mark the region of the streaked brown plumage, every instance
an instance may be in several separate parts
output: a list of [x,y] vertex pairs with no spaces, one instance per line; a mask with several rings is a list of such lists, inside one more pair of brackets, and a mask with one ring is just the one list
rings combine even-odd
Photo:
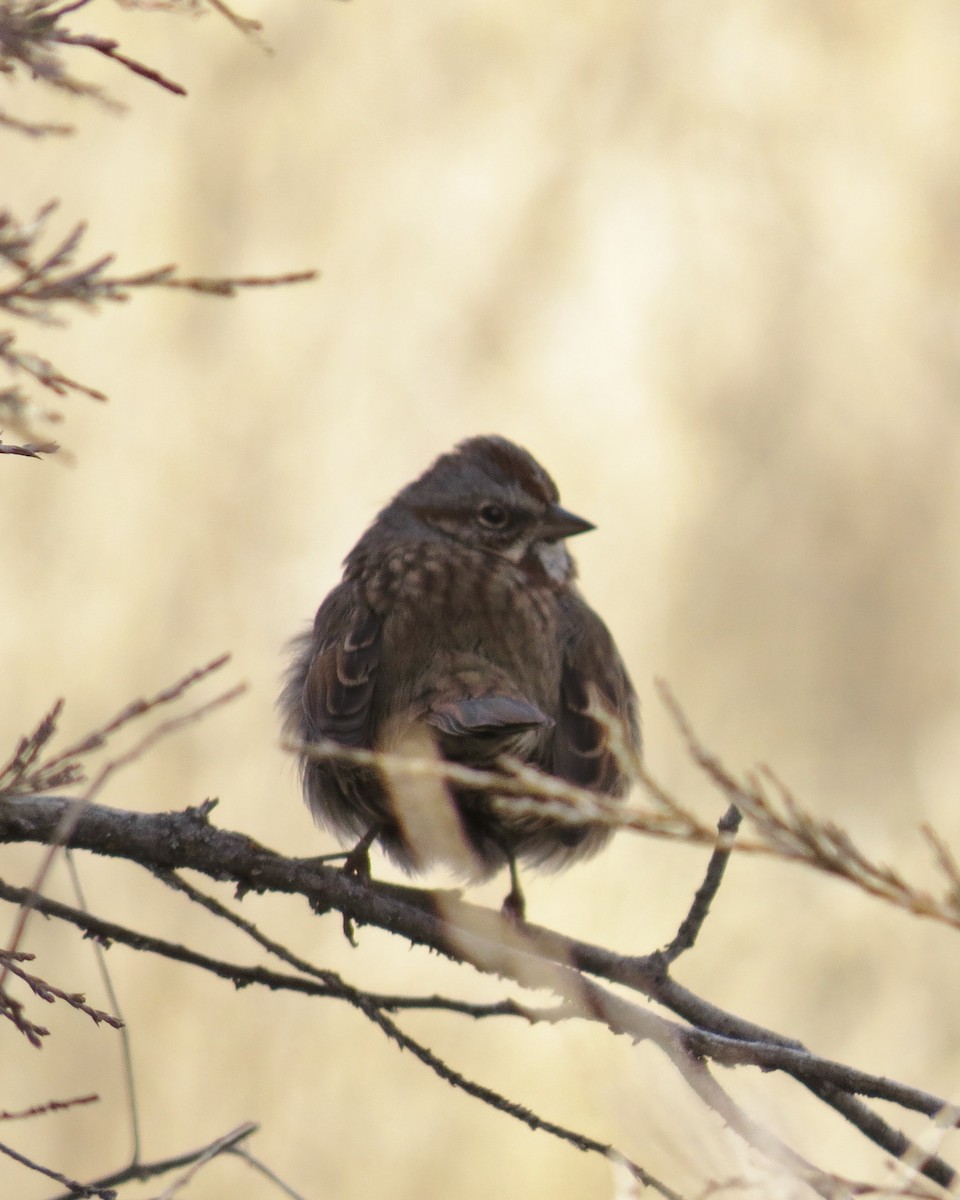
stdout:
[[[602,726],[587,710],[595,702],[621,724],[626,744],[640,749],[635,694],[611,634],[574,585],[576,570],[563,540],[594,527],[559,506],[556,485],[529,453],[500,437],[475,437],[442,456],[383,509],[346,558],[343,579],[320,605],[312,629],[297,640],[281,701],[287,734],[305,741],[329,739],[346,747],[392,751],[425,733],[444,759],[492,769],[501,753],[519,757],[556,776],[613,797],[622,797],[629,783]],[[469,873],[480,878],[518,860],[555,868],[596,851],[609,837],[605,829],[493,809],[488,795],[458,787],[451,789],[457,826],[472,854]],[[303,756],[301,766],[304,794],[316,818],[344,842],[371,833],[390,857],[408,871],[422,868],[431,855],[455,860],[456,854],[411,844],[407,823],[398,815],[378,774],[367,768]]]

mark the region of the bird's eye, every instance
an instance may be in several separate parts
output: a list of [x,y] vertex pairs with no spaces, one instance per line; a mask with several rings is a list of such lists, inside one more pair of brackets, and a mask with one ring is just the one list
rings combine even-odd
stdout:
[[505,507],[496,503],[489,502],[481,505],[477,513],[480,523],[489,529],[502,529],[508,524],[509,514]]

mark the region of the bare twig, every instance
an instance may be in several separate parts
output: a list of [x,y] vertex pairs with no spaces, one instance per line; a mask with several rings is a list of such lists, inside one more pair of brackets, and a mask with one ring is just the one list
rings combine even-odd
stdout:
[[[59,999],[90,1017],[96,1024],[105,1023],[119,1029],[123,1024],[118,1019],[87,1004],[83,995],[79,993],[67,993],[41,978],[26,971],[20,964],[34,959],[34,955],[28,953],[0,951],[0,961],[6,974],[11,974],[21,979],[39,999],[52,1003]],[[41,1038],[47,1035],[48,1031],[27,1021],[22,1015],[22,1005],[10,998],[0,986],[0,1016],[8,1016],[34,1046],[39,1047]]]
[[313,281],[318,277],[315,269],[264,276],[259,275],[221,278],[179,277],[175,265],[167,265],[124,276],[107,273],[114,261],[113,254],[102,255],[83,267],[74,264],[86,231],[86,224],[80,221],[50,252],[40,253],[39,244],[58,205],[56,201],[50,201],[39,209],[32,221],[24,224],[17,221],[11,212],[0,209],[0,261],[14,277],[0,289],[0,309],[14,316],[46,324],[59,323],[56,306],[77,305],[88,308],[101,301],[122,302],[129,300],[132,290],[150,287],[180,288],[217,296],[234,296],[239,289],[278,286]]
[[252,18],[242,17],[224,3],[224,0],[207,0],[211,8],[218,12],[236,28],[241,33],[252,40],[263,50],[268,53],[272,53],[269,47],[259,35],[262,29],[262,23]]
[[53,40],[62,45],[77,46],[89,48],[119,63],[135,74],[156,84],[165,90],[180,96],[186,96],[186,90],[179,84],[169,79],[156,70],[120,52],[119,43],[115,40],[93,35],[72,35],[65,31],[59,31]]
[[[140,1159],[141,1151],[140,1118],[130,1032],[122,1013],[119,1000],[105,957],[103,944],[94,938],[92,946],[98,969],[114,1015],[119,1024],[124,1077],[131,1136],[131,1161],[136,1164]],[[89,912],[74,855],[67,849],[65,858],[73,889],[81,911]]]
[[245,1122],[213,1142],[196,1155],[195,1159],[178,1179],[173,1181],[163,1192],[157,1200],[172,1200],[176,1193],[184,1188],[196,1175],[200,1169],[214,1158],[246,1139],[260,1128],[255,1123]]
[[54,442],[26,443],[20,445],[4,443],[0,433],[0,454],[16,455],[38,459],[43,455],[55,453],[59,448],[58,444]]
[[275,1187],[284,1192],[292,1200],[305,1200],[304,1196],[296,1191],[265,1164],[253,1155],[246,1146],[235,1144],[226,1148],[225,1152],[241,1159],[254,1170],[270,1181]]
[[[102,255],[85,264],[77,261],[86,232],[86,224],[80,221],[49,250],[41,250],[58,203],[50,200],[29,221],[21,222],[8,210],[0,210],[0,310],[15,318],[47,326],[62,325],[64,310],[77,307],[94,312],[99,304],[125,302],[137,290],[160,287],[191,291],[210,296],[233,297],[242,289],[282,286],[315,280],[318,272],[312,270],[236,277],[199,277],[178,275],[176,266],[168,265],[127,275],[112,274],[113,255]],[[12,331],[0,331],[0,362],[13,374],[22,373],[59,398],[78,392],[103,402],[106,394],[69,376],[42,355],[20,348]],[[23,449],[0,447],[10,453],[52,453],[56,444],[39,434],[37,419],[59,419],[59,412],[42,413],[18,388],[0,389],[0,421],[10,427],[25,444]],[[74,39],[74,43],[94,46],[103,53],[116,44],[104,39]],[[0,30],[2,34],[3,4],[0,0]]]
[[100,1101],[100,1096],[95,1094],[88,1094],[63,1101],[52,1100],[15,1112],[0,1110],[0,1120],[19,1120],[58,1111],[62,1111]]
[[[4,0],[0,5],[0,66],[8,75],[20,72],[27,78],[57,90],[96,101],[105,107],[116,109],[121,107],[99,88],[76,78],[68,70],[58,48],[59,35],[65,31],[58,28],[59,20],[76,6],[56,8],[53,0]],[[35,136],[42,136],[43,126],[28,126],[20,131]],[[4,122],[17,130],[21,123],[14,119]]]
[[684,952],[693,946],[706,918],[723,878],[741,819],[740,811],[731,805],[718,824],[720,839],[711,856],[703,883],[698,890],[688,913],[671,942],[660,953],[666,966],[670,965]]
[[[141,1181],[160,1176],[181,1168],[190,1166],[201,1161],[205,1162],[216,1153],[229,1151],[241,1141],[248,1138],[260,1128],[257,1124],[247,1122],[220,1138],[195,1150],[150,1163],[132,1164],[87,1185],[72,1184],[67,1180],[61,1180],[72,1188],[80,1188],[80,1196],[94,1195],[112,1198],[117,1194],[112,1188],[131,1181]],[[75,1191],[54,1198],[56,1200],[74,1200]]]
[[86,1186],[58,1172],[36,1162],[8,1146],[0,1142],[0,1153],[4,1154],[20,1164],[57,1182],[62,1184],[70,1189],[65,1200],[76,1200],[87,1197],[98,1197],[102,1200],[116,1200],[116,1191],[108,1187],[92,1186]]
[[[101,89],[74,76],[68,69],[61,49],[66,47],[92,50],[172,94],[185,96],[185,89],[158,70],[125,54],[116,40],[93,34],[74,34],[62,24],[64,18],[86,7],[90,0],[60,3],[56,0],[1,0],[0,5],[0,71],[8,73],[22,72],[24,76],[54,89],[93,100],[110,109],[122,112],[123,106]],[[272,53],[260,34],[262,27],[259,21],[240,15],[222,0],[206,0],[206,4],[267,53]],[[0,124],[31,137],[75,132],[71,125],[32,123],[0,112]],[[195,13],[201,8],[197,0],[156,0],[152,3],[124,0],[126,6],[148,11]]]
[[[197,720],[241,694],[246,685],[239,685],[181,716],[165,721],[147,734],[128,751],[106,764],[89,784],[83,796],[69,803],[62,812],[60,826],[48,843],[48,849],[37,871],[32,888],[32,898],[21,906],[8,947],[8,956],[16,951],[24,932],[35,898],[39,896],[56,854],[68,842],[73,828],[114,771],[142,756],[156,741]],[[106,724],[60,754],[41,763],[34,774],[19,777],[19,785],[32,782],[55,769],[59,772],[68,771],[76,781],[83,778],[82,756],[105,745],[110,736],[132,720],[177,699],[190,687],[226,663],[230,656],[224,654],[204,667],[192,671],[151,698],[132,702]],[[41,723],[33,737],[20,745],[12,760],[19,768],[25,760],[31,766],[39,750],[52,735],[59,706],[55,705],[54,710]],[[0,994],[2,996],[11,961],[0,957]],[[16,796],[18,784],[13,784],[7,794]]]
[[0,110],[0,125],[33,138],[41,138],[48,135],[65,136],[74,133],[74,127],[66,124],[53,122],[31,122],[15,117],[8,113]]
[[[960,929],[960,884],[951,872],[949,855],[942,840],[934,843],[937,865],[946,877],[945,893],[939,898],[905,880],[895,869],[874,862],[857,847],[851,835],[833,822],[822,820],[807,812],[768,767],[740,782],[702,745],[668,688],[660,683],[661,695],[685,739],[690,755],[722,793],[728,805],[740,810],[754,836],[737,839],[731,849],[784,859],[838,877],[873,896],[905,910]],[[729,832],[720,831],[668,793],[641,762],[632,767],[649,806],[628,805],[575,786],[522,762],[504,759],[501,770],[479,770],[435,758],[418,759],[320,741],[316,743],[286,742],[284,748],[301,755],[371,766],[391,778],[435,778],[499,793],[494,805],[517,814],[528,814],[578,825],[594,823],[647,836],[730,849]],[[781,807],[774,805],[761,783],[760,775],[778,791]]]

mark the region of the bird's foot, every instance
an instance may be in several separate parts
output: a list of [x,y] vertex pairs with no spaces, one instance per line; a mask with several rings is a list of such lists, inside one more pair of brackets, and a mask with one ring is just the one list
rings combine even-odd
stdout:
[[501,913],[504,918],[516,924],[525,922],[526,903],[524,894],[520,883],[519,874],[514,856],[511,852],[508,856],[508,866],[510,875],[511,887],[501,906]]
[[371,876],[371,870],[369,849],[381,832],[379,826],[372,826],[344,858],[343,870],[345,874],[357,877],[362,880],[369,880]]

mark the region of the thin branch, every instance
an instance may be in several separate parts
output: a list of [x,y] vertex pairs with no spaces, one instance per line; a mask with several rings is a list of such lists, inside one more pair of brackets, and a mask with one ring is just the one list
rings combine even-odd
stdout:
[[[10,759],[0,770],[0,797],[13,795],[20,791],[42,791],[41,781],[52,776],[46,773],[31,779],[31,770],[45,747],[55,734],[58,720],[63,708],[64,700],[58,699],[49,712],[45,714],[31,733],[21,739]],[[75,777],[70,777],[64,783],[50,784],[51,788],[64,786],[75,781]]]
[[226,1152],[241,1159],[249,1166],[267,1179],[288,1196],[292,1200],[305,1200],[301,1193],[296,1191],[260,1160],[250,1153],[246,1147],[238,1145],[227,1147]]
[[[39,1048],[42,1044],[42,1039],[50,1034],[48,1029],[30,1020],[26,1015],[24,1004],[12,996],[4,989],[0,989],[0,1015],[11,1021],[15,1028],[24,1035],[34,1048]],[[14,960],[18,958],[28,959],[30,955],[13,955]],[[0,958],[0,962],[5,962],[4,958]]]
[[[929,917],[960,930],[960,888],[950,874],[945,856],[938,852],[935,860],[948,879],[942,899],[910,884],[892,868],[874,862],[856,846],[850,834],[832,822],[821,820],[803,809],[793,795],[768,767],[740,782],[724,768],[718,758],[703,747],[669,689],[661,681],[659,689],[686,742],[689,753],[725,797],[727,804],[739,809],[754,830],[754,838],[741,838],[733,845],[737,851],[771,856],[801,864],[846,881],[867,893],[914,914]],[[688,844],[725,845],[729,835],[719,832],[667,793],[641,762],[632,763],[633,773],[653,806],[644,809],[577,787],[526,764],[508,758],[501,761],[501,770],[481,770],[436,758],[416,759],[372,750],[349,748],[327,740],[314,743],[287,741],[285,748],[302,756],[372,767],[392,778],[433,778],[497,793],[494,806],[515,816],[527,814],[580,826],[594,824]],[[760,775],[778,791],[782,811],[775,807],[760,781]]]
[[259,35],[262,28],[262,23],[252,18],[244,17],[234,11],[222,0],[206,0],[212,9],[218,12],[245,36],[249,38],[265,52],[272,55],[272,51]]
[[[788,788],[768,766],[739,782],[723,765],[717,756],[704,748],[675,697],[663,681],[658,681],[659,694],[673,717],[695,762],[732,804],[740,809],[761,839],[757,842],[737,842],[737,849],[774,855],[788,861],[796,861],[849,882],[871,895],[919,916],[928,917],[960,929],[960,891],[946,868],[948,888],[940,899],[908,883],[897,871],[872,860],[857,847],[849,833],[831,821],[823,820],[804,810]],[[783,809],[776,810],[760,779],[774,787]],[[945,858],[938,854],[938,864],[943,870]]]
[[[20,964],[35,959],[32,953],[0,951],[0,960],[5,974],[12,974],[25,983],[35,995],[46,1002],[53,1003],[58,999],[88,1016],[97,1024],[104,1023],[118,1029],[122,1027],[122,1022],[113,1016],[87,1004],[84,995],[77,993],[67,993],[41,978],[26,971]],[[22,1015],[22,1005],[7,994],[4,989],[0,987],[0,1015],[7,1016],[35,1047],[39,1048],[42,1037],[48,1035],[48,1030],[28,1022]]]
[[41,138],[48,135],[61,136],[66,136],[75,132],[75,127],[67,124],[50,122],[31,122],[15,117],[0,109],[0,125],[33,138]]
[[258,1130],[258,1126],[251,1122],[246,1122],[214,1141],[201,1152],[178,1179],[172,1182],[157,1200],[172,1200],[176,1193],[186,1186],[207,1163],[227,1150],[232,1148]]
[[51,1100],[24,1110],[13,1112],[0,1109],[0,1120],[19,1120],[41,1115],[46,1115],[52,1112],[61,1111],[100,1101],[101,1097],[96,1094],[89,1094],[63,1101]]
[[[61,51],[64,46],[92,50],[174,95],[186,95],[185,89],[156,69],[121,52],[118,41],[93,34],[74,34],[60,24],[64,18],[86,7],[90,0],[77,0],[57,6],[56,0],[29,0],[23,3],[0,3],[0,71],[12,73],[18,69],[31,79],[58,90],[95,100],[107,108],[122,112],[123,106],[101,89],[71,75]],[[206,4],[267,53],[273,53],[260,35],[261,22],[238,14],[222,0],[206,0]],[[0,112],[0,124],[33,137],[74,132],[73,125],[33,124]],[[140,3],[127,0],[127,6],[150,10],[161,7],[166,11],[196,12],[198,5],[192,0],[167,0],[163,5]]]
[[42,455],[55,453],[59,448],[58,444],[54,442],[30,443],[18,444],[4,443],[0,433],[0,454],[17,455],[36,459],[40,459]]
[[[131,1162],[139,1162],[141,1154],[140,1120],[130,1032],[121,1010],[120,1004],[106,960],[102,943],[93,939],[92,948],[102,982],[115,1017],[119,1023],[124,1083],[130,1120],[132,1146],[131,1151]],[[65,859],[77,903],[82,911],[89,913],[89,907],[86,901],[73,851],[66,850]]]
[[[111,1199],[118,1194],[112,1190],[103,1190],[132,1181],[144,1181],[193,1164],[208,1155],[212,1147],[219,1146],[225,1138],[218,1139],[195,1150],[150,1163],[133,1164],[84,1186],[62,1180],[71,1188],[80,1188],[79,1195],[102,1195]],[[258,1131],[259,1126],[253,1123],[245,1123],[224,1137],[233,1139],[233,1145]],[[54,1200],[74,1200],[76,1191],[57,1196]],[[225,1150],[232,1148],[224,1145]]]
[[[362,998],[364,1003],[386,1012],[409,1010],[449,1011],[479,1019],[501,1016],[521,1017],[531,1023],[543,1021],[552,1022],[571,1016],[567,1005],[539,1009],[523,1006],[511,999],[487,1004],[472,1003],[441,996],[410,996],[388,995],[357,989],[346,983],[340,975],[328,969],[319,968],[263,933],[257,926],[191,884],[175,872],[150,868],[153,875],[166,885],[179,892],[220,919],[224,919],[248,935],[260,946],[295,969],[322,981],[325,986],[314,994],[344,997],[354,1002]],[[241,980],[234,975],[234,981],[239,987]],[[4,884],[0,880],[0,899]]]
[[57,323],[56,307],[71,304],[88,308],[102,301],[123,302],[129,299],[133,290],[151,287],[187,289],[209,295],[232,297],[239,289],[270,287],[314,281],[318,276],[317,270],[306,270],[266,276],[258,275],[218,278],[177,276],[177,266],[170,264],[125,276],[108,274],[115,258],[110,254],[102,255],[85,265],[76,265],[76,258],[87,231],[85,222],[78,223],[48,253],[41,253],[39,245],[58,206],[58,201],[49,201],[41,207],[31,221],[21,224],[9,210],[0,210],[0,260],[13,275],[11,281],[0,288],[0,308],[14,316],[48,324]]
[[741,814],[735,806],[731,805],[718,824],[719,841],[711,856],[703,882],[696,893],[690,909],[671,942],[660,953],[665,965],[669,966],[684,952],[693,947],[698,936],[722,881],[741,819]]
[[[111,736],[133,721],[179,699],[191,688],[230,662],[230,654],[222,654],[202,666],[191,670],[151,697],[137,699],[126,704],[116,715],[55,756],[45,760],[36,777],[26,781],[28,790],[34,790],[54,768],[59,768],[64,764],[78,764],[82,757],[107,745]],[[239,689],[233,689],[222,697],[215,698],[210,704],[226,702]],[[195,718],[192,712],[177,720],[183,723],[192,723]],[[77,781],[84,781],[82,774]]]
[[[71,8],[55,9],[51,0],[32,0],[23,4],[6,3],[0,6],[0,64],[7,73],[21,72],[30,79],[57,90],[96,101],[105,107],[116,109],[121,107],[98,87],[80,80],[70,74],[57,47],[59,21]],[[36,136],[39,132],[38,126],[24,131]],[[19,122],[9,122],[15,128]]]
[[[273,287],[312,281],[319,275],[313,270],[233,277],[178,276],[176,266],[168,265],[128,275],[112,275],[113,255],[102,255],[85,264],[77,262],[87,225],[79,222],[47,252],[40,249],[59,202],[49,200],[29,221],[21,222],[9,211],[0,209],[0,312],[46,326],[63,325],[63,310],[73,306],[92,311],[105,302],[126,302],[134,291],[152,287],[174,288],[217,297],[233,297],[242,289]],[[103,402],[106,394],[69,376],[42,355],[20,348],[13,332],[0,330],[0,361],[12,374],[23,373],[59,399],[77,392]],[[23,449],[1,447],[6,453],[52,453],[56,443],[40,435],[36,419],[57,420],[62,415],[55,410],[44,414],[17,388],[0,389],[0,423],[12,428],[24,444]],[[120,55],[111,39],[63,35],[59,41],[94,48],[175,91],[179,87],[145,66]],[[5,8],[0,4],[0,67],[5,36],[3,25]]]
[[[209,712],[229,702],[243,692],[245,685],[239,685],[181,716],[165,721],[148,733],[127,752],[106,763],[81,797],[63,809],[59,827],[47,841],[48,848],[37,871],[31,891],[33,897],[20,908],[8,948],[8,955],[15,951],[24,933],[35,898],[39,896],[56,855],[69,840],[73,828],[114,771],[140,758],[156,741],[201,718]],[[190,687],[226,663],[230,655],[222,655],[205,666],[194,670],[151,698],[132,702],[109,722],[66,751],[43,762],[36,770],[39,775],[49,774],[52,769],[64,770],[66,763],[74,778],[83,778],[79,760],[82,755],[104,746],[111,735],[135,718],[178,699]],[[12,761],[19,764],[25,757],[31,762],[37,738],[42,736],[44,745],[52,733],[59,707],[55,705],[54,710],[41,724],[31,744],[25,750],[22,743]],[[9,970],[9,959],[0,958],[0,995],[2,995]],[[8,792],[16,796],[16,780]],[[36,774],[26,779],[28,785]]]
[[98,1197],[102,1200],[116,1200],[117,1192],[109,1187],[86,1186],[32,1160],[0,1142],[0,1153],[4,1154],[20,1164],[57,1182],[62,1184],[70,1189],[64,1200],[79,1200],[77,1198]]
[[527,1108],[482,1085],[470,1080],[453,1069],[429,1049],[408,1036],[382,1012],[372,1009],[367,1015],[402,1049],[408,1050],[442,1079],[456,1088],[527,1125],[534,1131],[546,1132],[582,1151],[596,1153],[607,1159],[616,1161],[626,1168],[635,1179],[657,1192],[667,1200],[682,1200],[681,1196],[661,1181],[611,1146],[542,1118]]
[[89,48],[119,63],[135,74],[176,95],[187,96],[186,89],[163,75],[158,71],[120,52],[118,48],[120,44],[115,40],[93,35],[73,35],[60,30],[53,40],[62,45],[79,46]]
[[[160,286],[175,289],[191,290],[202,294],[224,297],[232,297],[241,289],[273,287],[306,282],[313,282],[319,278],[319,272],[313,269],[268,276],[248,276],[221,278],[197,277],[178,277],[173,274],[175,267],[169,266],[151,272],[110,281],[115,289],[131,288],[139,286]],[[115,298],[125,299],[126,295]]]

